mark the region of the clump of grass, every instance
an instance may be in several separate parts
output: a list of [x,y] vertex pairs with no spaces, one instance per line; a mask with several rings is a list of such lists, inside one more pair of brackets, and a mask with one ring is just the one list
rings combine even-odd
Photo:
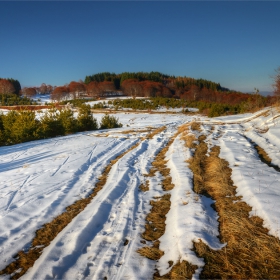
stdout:
[[149,181],[147,180],[144,184],[142,183],[139,187],[139,189],[143,192],[145,192],[149,190]]
[[163,255],[165,253],[158,248],[159,244],[155,243],[154,243],[152,247],[147,247],[149,246],[143,247],[137,250],[138,253],[143,256],[147,258],[152,260],[156,260],[160,259]]
[[[158,272],[154,275],[154,279],[170,279],[179,280],[192,279],[192,275],[194,274],[196,269],[199,268],[195,265],[192,265],[186,261],[183,260],[182,262],[179,262],[173,266],[171,270],[168,274],[161,276],[158,273]],[[172,263],[170,266],[174,265],[173,264],[173,261]]]
[[189,124],[185,124],[179,127],[178,132],[179,133],[181,134],[180,139],[184,141],[187,148],[195,148],[196,144],[195,145],[196,136],[192,133],[190,133],[189,128],[192,124],[195,127],[197,126],[192,123],[187,123]]
[[268,155],[264,149],[259,146],[255,144],[254,147],[256,150],[262,162],[266,163],[268,166],[272,167],[277,171],[279,172],[280,171],[280,167],[275,165],[271,163],[272,161],[270,157]]
[[189,131],[189,127],[191,123],[186,123],[182,125],[178,128],[177,133],[178,131],[178,135],[179,134],[185,133]]
[[201,131],[201,127],[199,122],[193,121],[190,126],[191,128],[191,130]]
[[255,149],[257,150],[258,154],[265,162],[270,164],[272,160],[271,159],[265,151],[264,149],[257,145],[254,145]]
[[120,132],[122,134],[133,134],[131,133],[135,134],[140,132],[144,133],[142,132],[150,132],[152,129],[152,127],[148,127],[145,129],[138,129],[128,130]]
[[196,147],[195,140],[196,140],[196,136],[194,134],[186,132],[184,132],[183,134],[182,132],[180,139],[184,141],[186,147],[191,149]]
[[228,243],[225,247],[220,250],[213,250],[201,241],[198,243],[194,243],[196,253],[199,257],[203,257],[206,263],[200,276],[201,278],[214,279],[227,279],[231,278],[242,279],[278,279],[280,276],[280,244],[279,239],[269,235],[267,229],[263,228],[263,220],[256,216],[249,218],[249,213],[252,208],[236,196],[236,189],[231,179],[231,170],[224,159],[219,158],[219,147],[214,147],[211,151],[210,156],[206,158],[205,164],[203,167],[205,174],[205,188],[215,201],[215,208],[219,215],[220,231],[220,238],[223,243]]
[[154,241],[158,239],[164,234],[165,230],[165,225],[166,215],[168,212],[170,208],[171,203],[170,200],[170,194],[165,194],[159,199],[150,201],[150,206],[151,204],[152,208],[150,212],[147,216],[146,219],[147,223],[145,225],[145,230],[142,234],[142,237],[146,240],[150,241]]
[[208,196],[208,195],[205,189],[205,174],[204,170],[205,162],[207,157],[206,154],[208,149],[207,145],[204,141],[206,138],[205,134],[198,137],[199,144],[196,147],[193,157],[188,160],[189,166],[193,173],[193,181],[194,191],[199,194],[203,194]]
[[166,129],[166,126],[163,126],[154,130],[149,134],[145,137],[148,139],[152,139],[156,134],[158,134]]

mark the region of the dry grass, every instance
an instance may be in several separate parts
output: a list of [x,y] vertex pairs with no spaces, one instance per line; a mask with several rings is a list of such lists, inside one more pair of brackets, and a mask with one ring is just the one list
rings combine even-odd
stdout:
[[[189,124],[185,124],[179,127],[178,132],[181,135],[180,138],[182,140],[185,142],[185,146],[188,148],[194,148],[195,146],[195,142],[194,142],[196,139],[195,135],[189,132],[189,127],[193,124],[191,123],[187,123]],[[195,127],[198,125],[194,125]]]
[[158,128],[154,130],[149,134],[145,137],[148,139],[152,139],[156,134],[158,134],[166,129],[166,126],[164,126],[159,128]]
[[149,181],[147,180],[144,184],[142,183],[139,187],[139,189],[143,192],[145,192],[149,190]]
[[150,127],[145,128],[147,129],[133,129],[120,132],[117,133],[126,134],[136,134],[140,132],[144,133],[145,132],[149,132],[154,128]]
[[[179,262],[173,266],[171,270],[168,274],[161,276],[158,273],[158,272],[154,275],[154,279],[170,279],[179,280],[192,279],[192,276],[197,268],[197,266],[193,265],[192,265],[186,261],[181,261],[183,262]],[[170,262],[170,266],[172,266],[174,262]]]
[[[153,260],[158,260],[164,254],[159,248],[159,243],[158,239],[164,234],[165,230],[165,226],[166,215],[170,209],[171,202],[170,201],[170,197],[171,195],[167,193],[163,195],[163,196],[151,201],[152,208],[146,219],[147,222],[145,226],[145,230],[142,234],[143,238],[148,241],[153,241],[153,246],[151,247],[145,246],[147,247],[140,248],[137,252],[143,256]],[[165,155],[176,136],[186,130],[188,126],[181,126],[177,133],[169,142],[166,147],[161,150],[156,157],[152,164],[152,167],[148,176],[154,176],[155,172],[159,171],[163,177],[162,184],[163,190],[167,191],[173,189],[172,179],[170,175],[170,169],[166,167]],[[197,266],[194,266],[185,261],[176,263],[167,275],[160,276],[158,270],[154,275],[154,279],[191,279],[192,276]],[[169,264],[170,268],[173,264],[170,260]]]
[[277,171],[279,172],[280,170],[279,166],[277,166],[271,163],[272,161],[270,157],[268,155],[264,149],[259,146],[255,144],[254,147],[256,150],[262,162],[266,163],[268,166],[272,167]]
[[152,241],[158,240],[164,233],[165,231],[165,221],[166,217],[165,217],[168,212],[170,208],[171,203],[170,200],[170,194],[165,194],[157,200],[154,200],[150,201],[152,208],[149,214],[147,215],[146,220],[147,222],[145,226],[145,230],[142,234],[142,236],[145,240]]
[[177,129],[178,134],[184,133],[189,131],[189,127],[191,124],[192,123],[188,123],[181,125],[178,129],[178,131]]
[[220,238],[222,243],[228,243],[223,249],[218,251],[212,250],[202,242],[194,244],[195,250],[199,257],[203,257],[206,263],[200,276],[201,278],[214,279],[227,279],[231,278],[242,279],[279,279],[280,275],[280,244],[279,239],[269,235],[267,229],[263,228],[263,220],[256,216],[249,218],[249,213],[252,209],[236,195],[236,190],[231,179],[231,170],[228,166],[227,162],[219,157],[219,147],[214,147],[211,152],[209,157],[206,158],[205,163],[202,167],[205,173],[205,189],[215,201],[215,208],[219,215],[220,231]]
[[156,260],[160,259],[163,255],[164,253],[158,248],[158,244],[155,244],[151,247],[143,247],[137,250],[138,253],[143,256],[147,258],[152,260]]
[[195,140],[196,142],[196,136],[193,134],[187,132],[183,132],[185,133],[182,133],[180,139],[184,141],[186,147],[191,149],[196,147]]
[[[143,238],[148,241],[153,241],[153,246],[140,248],[137,252],[143,256],[154,260],[158,260],[163,254],[163,252],[159,250],[159,243],[158,239],[164,234],[165,230],[165,225],[166,215],[170,208],[170,194],[166,194],[162,196],[150,201],[150,205],[152,206],[150,213],[147,215],[146,220],[145,230],[142,234]],[[165,190],[173,188],[174,186],[171,182],[171,178],[169,174],[170,170],[166,166],[167,161],[165,159],[165,155],[175,138],[179,134],[176,134],[168,143],[157,155],[152,163],[152,167],[149,173],[145,176],[153,177],[158,170],[163,177],[162,184],[162,188]]]
[[[6,274],[10,274],[12,279],[17,279],[26,273],[29,268],[33,266],[34,262],[39,258],[41,254],[43,249],[49,245],[50,243],[58,234],[64,228],[71,222],[74,217],[84,210],[84,209],[104,186],[107,180],[107,177],[113,165],[121,158],[126,154],[137,147],[141,143],[139,142],[129,149],[112,160],[110,162],[106,167],[95,186],[92,193],[88,197],[81,199],[77,201],[73,204],[67,207],[65,212],[56,217],[50,222],[44,225],[38,230],[36,232],[34,239],[32,240],[31,247],[27,252],[20,251],[15,258],[15,261],[9,264],[7,267],[0,271],[0,275]],[[155,134],[159,133],[165,129],[165,127],[163,127],[154,131],[146,137],[152,138]],[[144,140],[145,138],[141,139]]]
[[201,131],[201,127],[199,122],[193,121],[190,125],[191,130]]
[[193,173],[193,181],[194,191],[198,194],[202,194],[208,196],[207,192],[205,189],[205,174],[204,170],[205,162],[207,157],[206,154],[208,149],[207,145],[204,141],[206,137],[205,135],[201,135],[198,139],[199,143],[196,147],[195,153],[194,153],[193,157],[188,160],[189,166]]
[[265,151],[265,150],[260,147],[261,146],[255,145],[254,146],[258,153],[259,157],[261,157],[264,162],[265,160],[265,162],[270,164],[271,163],[271,159]]

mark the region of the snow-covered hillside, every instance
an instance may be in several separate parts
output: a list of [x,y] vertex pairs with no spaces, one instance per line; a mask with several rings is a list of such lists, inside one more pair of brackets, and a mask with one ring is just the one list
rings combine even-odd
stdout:
[[[119,129],[80,133],[68,136],[31,142],[0,148],[0,270],[5,268],[19,251],[28,250],[37,230],[63,212],[65,208],[76,201],[89,195],[108,164],[119,155],[123,155],[111,168],[104,186],[81,213],[76,216],[54,239],[43,251],[32,267],[21,277],[24,279],[152,279],[156,268],[161,275],[168,273],[172,267],[167,262],[187,261],[198,267],[192,277],[197,279],[204,265],[204,260],[197,257],[193,250],[193,242],[201,240],[217,251],[226,245],[218,240],[219,230],[218,215],[210,205],[215,202],[210,198],[195,194],[192,187],[192,173],[186,161],[192,156],[193,149],[187,148],[177,132],[180,125],[195,121],[201,123],[202,134],[207,136],[208,147],[219,146],[221,150],[220,156],[229,162],[232,173],[232,179],[237,188],[237,192],[247,204],[252,207],[252,214],[261,217],[270,234],[280,238],[280,172],[260,160],[253,144],[256,144],[265,150],[275,166],[280,166],[280,117],[276,110],[267,109],[257,113],[211,119],[180,114],[138,114],[122,113],[116,114],[123,126]],[[160,248],[165,254],[157,261],[147,259],[136,251],[143,246],[143,239],[141,235],[145,229],[146,217],[151,209],[150,201],[164,193],[161,187],[162,176],[158,171],[151,179],[146,177],[158,152],[168,143],[173,136],[175,137],[166,154],[167,163],[174,188],[168,192],[171,196],[171,206],[166,218],[165,232],[160,239]],[[139,186],[149,180],[149,190],[145,192],[139,191]],[[164,128],[152,137],[147,137],[153,130],[160,127]],[[9,279],[10,275],[1,275],[0,279]],[[97,119],[103,116],[96,114]]]

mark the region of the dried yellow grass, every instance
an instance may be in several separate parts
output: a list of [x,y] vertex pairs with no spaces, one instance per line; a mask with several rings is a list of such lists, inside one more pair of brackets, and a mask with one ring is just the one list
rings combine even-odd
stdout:
[[148,139],[152,139],[156,134],[158,134],[166,129],[166,126],[163,126],[154,130],[149,134],[145,137]]
[[219,224],[220,238],[222,242],[228,244],[221,250],[212,250],[205,244],[201,241],[193,245],[198,256],[204,258],[206,264],[200,276],[203,279],[280,279],[280,243],[278,239],[268,234],[268,230],[263,227],[263,220],[256,216],[249,218],[249,212],[253,209],[243,201],[236,194],[236,190],[231,179],[231,171],[227,162],[219,157],[219,147],[212,148],[210,156],[206,156],[207,151],[207,147],[204,136],[199,138],[199,144],[189,165],[194,174],[194,190],[198,193],[202,193],[211,196],[215,201],[214,207],[218,213],[219,217]]
[[165,225],[166,215],[168,212],[170,208],[171,203],[170,200],[170,194],[166,194],[159,198],[160,199],[150,201],[152,208],[150,212],[147,216],[146,219],[147,223],[145,225],[145,230],[142,234],[142,236],[145,240],[150,241],[155,241],[157,240],[164,234],[165,230]]
[[160,258],[163,254],[163,252],[159,249],[155,247],[143,247],[137,250],[137,252],[141,255],[147,258],[152,260],[156,260],[160,259]]
[[[181,261],[183,262],[179,262],[173,266],[171,270],[168,274],[162,276],[161,277],[157,271],[154,276],[154,280],[161,279],[170,279],[179,280],[192,279],[192,275],[194,274],[196,269],[199,268],[195,265],[192,265],[186,261]],[[173,263],[174,262],[170,262],[170,267]]]
[[119,133],[124,134],[135,134],[140,132],[144,133],[142,132],[149,132],[154,128],[150,127],[145,128],[147,129],[133,129],[119,132]]
[[147,180],[146,182],[141,184],[139,187],[139,189],[143,192],[145,192],[149,190],[149,181]]
[[179,135],[180,134],[181,134],[189,131],[189,126],[192,124],[190,123],[186,123],[184,124],[180,126],[179,127],[177,131]]
[[227,279],[231,278],[242,279],[279,279],[280,275],[280,244],[279,239],[269,235],[267,229],[263,228],[263,223],[262,219],[256,216],[249,218],[249,213],[252,209],[236,195],[236,190],[231,179],[231,170],[228,166],[228,163],[223,159],[219,158],[219,148],[215,146],[212,150],[203,167],[205,174],[205,189],[215,201],[215,208],[219,215],[219,224],[220,238],[222,243],[228,243],[223,249],[217,251],[210,249],[204,242],[194,243],[195,250],[199,257],[203,257],[206,263],[201,274],[201,278],[214,279]]
[[[158,260],[163,254],[163,252],[159,250],[159,243],[158,239],[164,234],[165,230],[165,225],[166,215],[170,209],[171,204],[170,199],[171,196],[168,192],[161,197],[155,198],[158,200],[153,200],[149,203],[153,206],[146,218],[145,230],[142,234],[143,238],[148,241],[153,241],[153,246],[140,248],[137,252],[143,256],[153,260]],[[182,126],[178,132],[169,142],[166,147],[161,150],[156,157],[153,163],[150,172],[147,176],[154,176],[157,171],[163,176],[162,185],[163,190],[167,191],[174,188],[174,184],[172,184],[172,179],[170,175],[170,169],[166,167],[165,155],[176,136],[186,130],[188,126]],[[160,276],[158,270],[154,275],[154,279],[191,279],[192,276],[197,266],[192,265],[185,261],[176,263],[167,275]],[[173,265],[173,261],[169,261],[169,266]]]
[[279,172],[280,171],[280,167],[276,165],[272,164],[272,160],[271,159],[268,155],[264,149],[259,146],[255,144],[254,147],[256,150],[262,162],[266,163],[268,166],[272,167],[277,171]]
[[190,125],[191,130],[201,131],[201,126],[199,122],[193,121]]
[[[152,207],[146,218],[145,230],[142,234],[143,239],[154,242],[152,247],[147,247],[140,248],[137,252],[143,256],[153,260],[157,260],[164,254],[159,249],[159,243],[158,239],[164,234],[165,230],[165,226],[166,214],[168,213],[171,204],[170,199],[170,194],[166,194],[162,196],[150,201],[150,204]],[[152,164],[149,174],[145,175],[150,177],[154,176],[157,171],[160,172],[163,177],[162,184],[163,190],[171,189],[175,186],[171,183],[170,170],[166,166],[167,161],[165,159],[165,155],[175,138],[179,134],[176,134],[160,152],[156,156]]]
[[195,148],[196,146],[195,142],[196,140],[196,136],[194,134],[186,132],[184,132],[183,134],[182,132],[180,139],[184,141],[186,147],[192,149],[190,148]]
[[207,145],[204,141],[206,137],[205,135],[201,135],[198,139],[199,143],[196,147],[195,153],[194,153],[193,157],[188,160],[189,166],[193,173],[193,181],[194,191],[198,194],[203,194],[207,196],[209,196],[208,195],[205,189],[205,174],[204,169],[205,161],[207,157],[206,154],[208,149]]

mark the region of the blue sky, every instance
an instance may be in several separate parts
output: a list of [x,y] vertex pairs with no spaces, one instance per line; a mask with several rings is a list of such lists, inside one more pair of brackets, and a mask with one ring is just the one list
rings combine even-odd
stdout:
[[62,85],[74,80],[84,79],[85,76],[105,71],[119,73],[126,71],[158,71],[166,74],[208,79],[219,83],[225,87],[251,93],[255,87],[263,91],[271,91],[272,76],[280,65],[280,2],[226,1],[177,1],[146,1],[142,2],[132,1],[64,1],[58,2],[34,1],[0,2],[0,77],[11,77],[19,80],[24,87],[43,84]]

